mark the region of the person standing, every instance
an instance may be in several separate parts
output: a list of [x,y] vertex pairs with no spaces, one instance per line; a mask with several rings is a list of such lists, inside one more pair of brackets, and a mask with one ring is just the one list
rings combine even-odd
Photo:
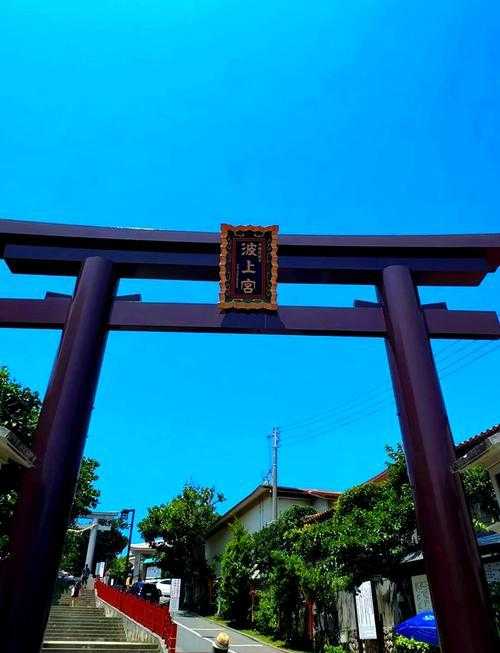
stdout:
[[86,588],[89,576],[90,576],[90,569],[86,563],[81,577],[82,579],[82,588]]
[[78,598],[80,594],[82,584],[81,579],[77,579],[74,585],[72,586],[71,591],[71,607],[75,607],[75,603]]

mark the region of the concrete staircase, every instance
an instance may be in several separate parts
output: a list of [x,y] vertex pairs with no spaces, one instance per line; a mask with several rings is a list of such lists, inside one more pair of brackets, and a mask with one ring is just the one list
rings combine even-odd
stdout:
[[61,653],[75,653],[83,651],[87,653],[108,653],[112,651],[119,653],[160,653],[160,649],[158,644],[127,642],[121,619],[113,617],[106,617],[103,609],[97,609],[93,590],[88,589],[82,591],[80,596],[75,601],[74,607],[71,606],[71,597],[65,594],[59,600],[57,604],[52,606],[46,630],[42,652],[49,651]]

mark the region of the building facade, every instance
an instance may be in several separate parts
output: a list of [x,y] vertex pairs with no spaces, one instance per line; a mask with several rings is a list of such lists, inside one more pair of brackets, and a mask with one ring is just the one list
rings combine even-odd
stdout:
[[[258,485],[255,490],[226,512],[217,522],[207,534],[205,547],[207,560],[210,564],[217,566],[217,561],[229,539],[230,534],[229,527],[236,519],[240,520],[246,529],[251,533],[261,530],[272,521],[272,489],[270,485]],[[278,491],[278,516],[294,505],[313,507],[318,513],[326,512],[331,509],[341,493],[330,491],[285,487],[279,486]]]

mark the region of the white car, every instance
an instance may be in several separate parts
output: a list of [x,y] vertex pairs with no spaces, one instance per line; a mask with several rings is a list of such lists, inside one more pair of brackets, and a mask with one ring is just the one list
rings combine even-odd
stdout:
[[156,582],[156,586],[159,591],[160,589],[161,595],[161,596],[169,599],[171,594],[171,579],[169,578],[167,579],[161,579]]

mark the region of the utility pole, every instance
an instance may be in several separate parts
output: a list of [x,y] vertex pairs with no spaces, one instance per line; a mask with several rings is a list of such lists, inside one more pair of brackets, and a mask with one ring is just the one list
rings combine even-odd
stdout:
[[280,433],[278,427],[273,427],[272,436],[272,522],[276,521],[278,517],[278,490],[277,492],[278,484],[278,450]]

